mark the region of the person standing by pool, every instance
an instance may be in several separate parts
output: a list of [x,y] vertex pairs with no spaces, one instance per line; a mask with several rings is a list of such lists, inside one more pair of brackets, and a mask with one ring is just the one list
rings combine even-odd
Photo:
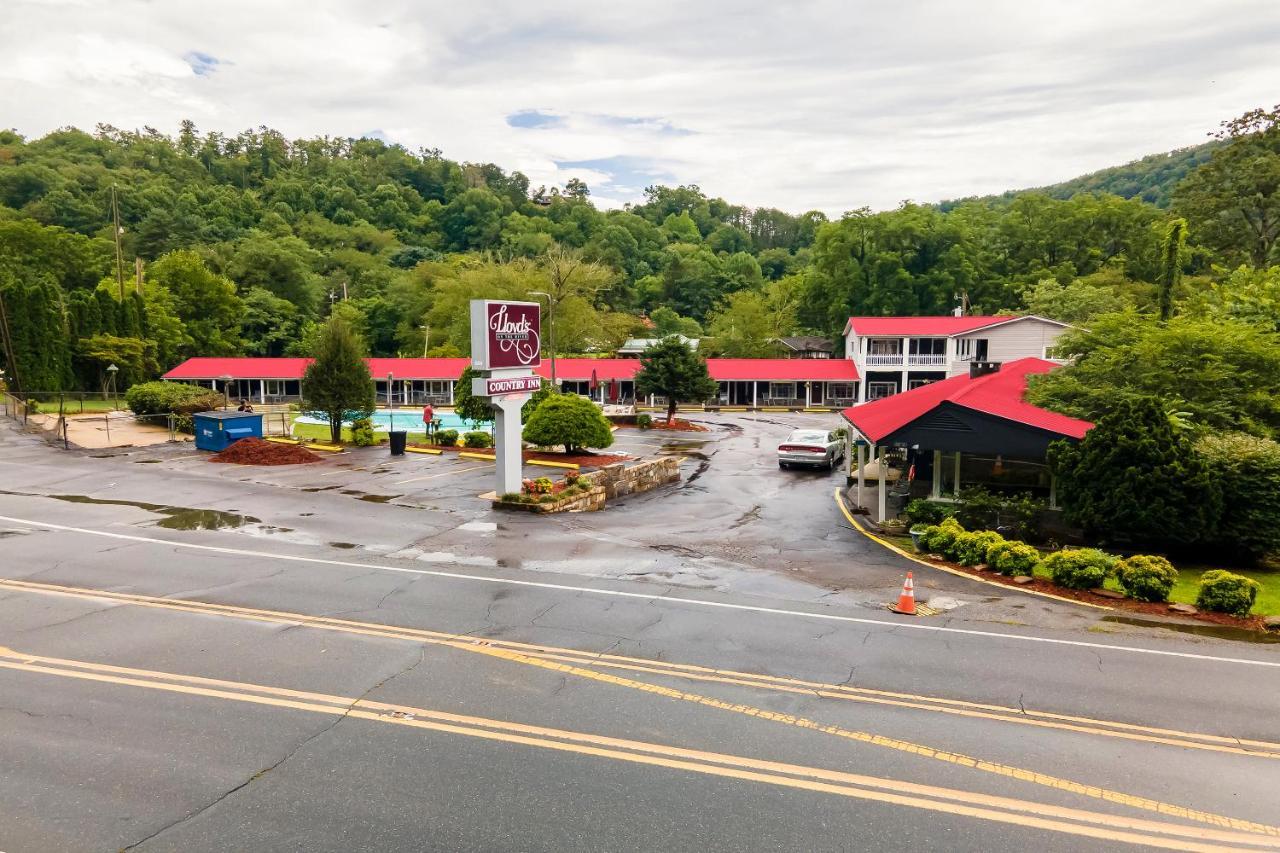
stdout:
[[434,412],[432,404],[428,403],[423,407],[422,419],[425,426],[425,430],[428,436],[432,433],[433,422],[434,418]]

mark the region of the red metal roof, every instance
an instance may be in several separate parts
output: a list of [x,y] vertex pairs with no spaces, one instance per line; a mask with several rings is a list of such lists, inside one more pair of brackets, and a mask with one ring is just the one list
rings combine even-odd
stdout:
[[1008,316],[958,316],[942,316],[888,317],[850,317],[846,327],[846,333],[851,326],[855,335],[862,336],[948,336],[960,334],[1015,319]]
[[[859,378],[854,363],[846,359],[719,359],[708,359],[709,373],[718,381],[855,381]],[[163,378],[173,380],[216,379],[228,374],[231,378],[300,379],[311,360],[306,358],[222,358],[198,357],[187,360],[165,374]],[[374,379],[384,379],[389,372],[397,379],[416,380],[457,379],[469,362],[468,358],[367,358]],[[640,367],[640,359],[589,359],[559,358],[556,363],[557,379],[572,381],[589,381],[594,370],[598,381],[631,380]],[[550,362],[545,359],[536,372],[545,377],[550,377]]]
[[710,358],[708,362],[708,370],[713,379],[720,381],[825,381],[852,382],[858,379],[857,369],[852,360],[844,359],[774,359]]
[[1037,358],[1026,358],[1004,364],[999,371],[971,379],[967,374],[953,377],[843,410],[843,417],[870,441],[876,442],[895,432],[946,402],[1040,429],[1079,439],[1094,425],[1089,422],[1072,418],[1031,405],[1024,400],[1028,375],[1048,372],[1059,365]]

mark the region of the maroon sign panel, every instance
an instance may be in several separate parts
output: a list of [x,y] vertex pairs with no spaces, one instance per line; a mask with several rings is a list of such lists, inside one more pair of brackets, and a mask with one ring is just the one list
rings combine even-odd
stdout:
[[536,303],[514,302],[478,301],[472,304],[472,361],[475,368],[483,370],[534,368],[540,364],[540,306]]

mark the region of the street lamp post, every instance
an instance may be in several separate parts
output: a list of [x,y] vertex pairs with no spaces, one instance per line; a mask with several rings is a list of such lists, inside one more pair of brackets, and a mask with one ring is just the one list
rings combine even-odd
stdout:
[[389,372],[387,376],[387,382],[389,410],[389,433],[394,433],[394,400],[393,381],[394,383],[393,373]]
[[556,360],[554,344],[554,299],[549,293],[538,291],[529,291],[528,295],[536,297],[546,297],[548,308],[548,348],[550,352],[550,380],[553,389],[557,389],[556,378]]
[[425,359],[428,355],[429,349],[429,341],[430,327],[426,325],[419,326],[419,330],[423,331],[424,335],[424,343],[423,356]]
[[119,368],[113,363],[108,366],[107,370],[110,380],[112,394],[113,408],[118,408],[118,396],[116,378]]
[[224,410],[229,408],[228,397],[229,389],[229,385],[233,378],[230,374],[224,374],[218,378],[223,382],[224,404]]

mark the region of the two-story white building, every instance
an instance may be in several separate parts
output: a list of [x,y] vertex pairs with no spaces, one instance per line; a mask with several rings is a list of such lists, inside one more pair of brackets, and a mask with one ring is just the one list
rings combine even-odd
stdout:
[[845,356],[855,362],[860,377],[858,403],[881,398],[958,374],[968,373],[972,362],[1009,362],[1028,357],[1048,359],[1053,345],[1068,324],[1037,316],[930,316],[926,317],[851,317],[844,330]]

